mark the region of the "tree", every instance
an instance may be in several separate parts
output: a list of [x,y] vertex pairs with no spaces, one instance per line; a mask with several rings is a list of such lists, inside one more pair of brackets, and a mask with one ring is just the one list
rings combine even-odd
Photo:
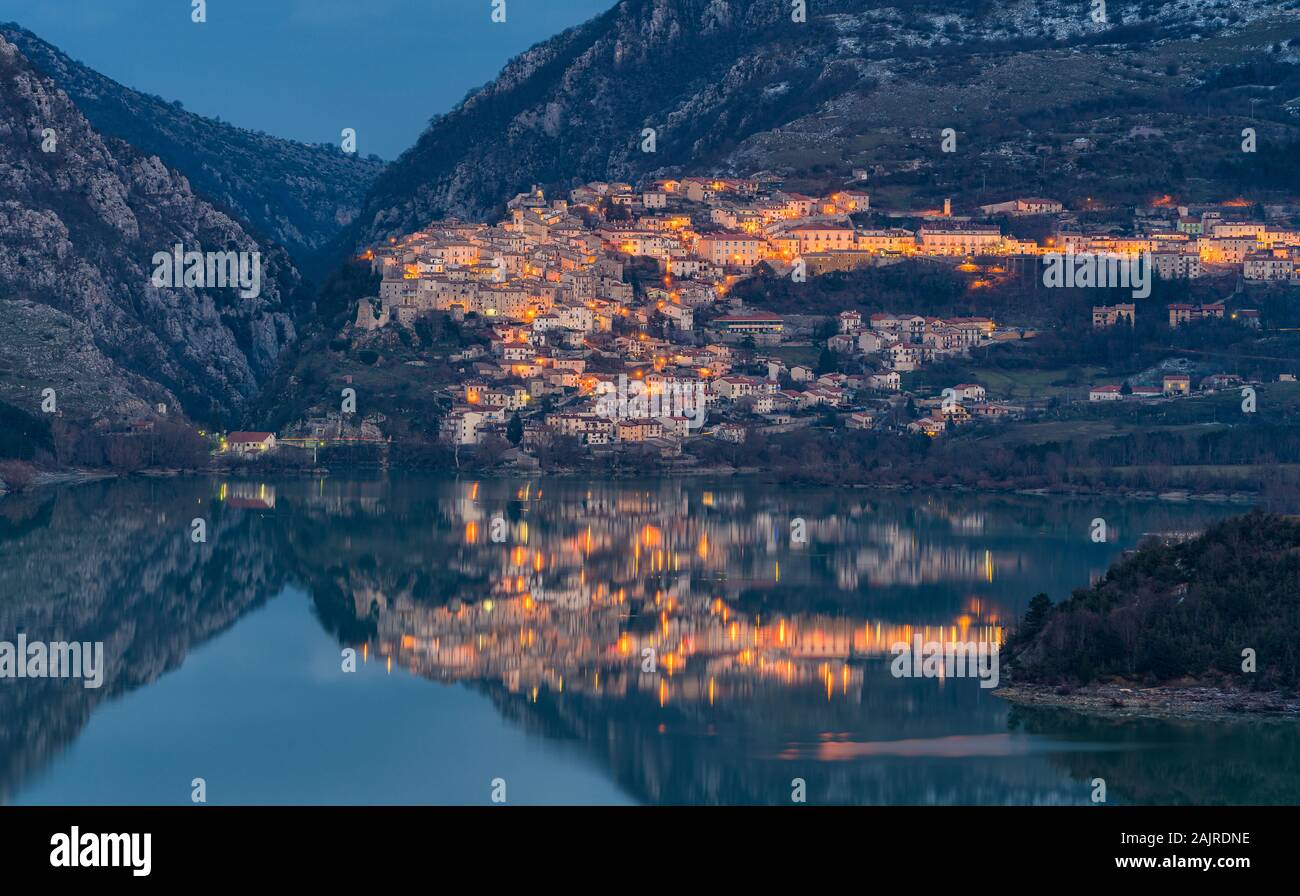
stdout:
[[26,460],[31,459],[38,453],[54,454],[57,450],[50,422],[13,405],[0,402],[0,456]]
[[516,410],[508,425],[506,434],[509,441],[513,446],[518,446],[522,440],[524,432],[523,422]]
[[1020,637],[1026,639],[1033,637],[1042,629],[1051,613],[1053,605],[1049,597],[1044,593],[1039,593],[1031,599],[1019,633]]
[[155,464],[167,467],[187,469],[197,469],[207,464],[209,456],[209,447],[205,439],[199,435],[198,431],[188,425],[158,420],[150,437],[153,443],[153,460]]
[[476,447],[476,455],[480,462],[489,467],[494,467],[500,463],[505,453],[510,447],[506,440],[495,434],[487,434]]
[[631,215],[629,210],[626,206],[615,203],[607,197],[601,201],[601,212],[606,221],[611,222],[627,221],[631,219]]
[[572,465],[585,455],[585,450],[579,439],[574,436],[550,435],[543,437],[535,447],[536,454],[543,468],[550,469],[562,466]]

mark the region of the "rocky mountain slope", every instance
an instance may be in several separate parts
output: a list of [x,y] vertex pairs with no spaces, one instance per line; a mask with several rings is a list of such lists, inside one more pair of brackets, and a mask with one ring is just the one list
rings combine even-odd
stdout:
[[0,35],[17,47],[32,65],[62,88],[100,133],[122,139],[186,175],[195,191],[270,240],[286,247],[301,266],[333,239],[356,217],[367,190],[382,167],[380,160],[343,153],[337,146],[310,145],[249,131],[185,111],[179,105],[128,88],[79,63],[30,32],[14,24],[0,25]]
[[41,406],[43,389],[54,388],[57,410],[77,420],[93,419],[109,408],[116,418],[148,417],[156,403],[177,401],[171,391],[115,363],[98,347],[92,327],[83,319],[29,299],[0,300],[0,330],[6,334],[0,349],[0,399],[36,414]]
[[[612,11],[534,47],[508,64],[497,79],[433,122],[414,147],[381,174],[351,235],[353,245],[373,243],[448,214],[481,219],[532,183],[562,186],[589,179],[631,179],[651,173],[742,174],[771,169],[790,179],[841,183],[863,168],[876,194],[997,195],[1000,188],[1083,198],[1096,192],[1142,191],[1224,175],[1223,165],[1238,161],[1241,126],[1258,126],[1262,159],[1281,141],[1296,138],[1300,107],[1298,15],[1295,1],[1110,0],[1104,21],[1094,21],[1090,4],[1073,0],[808,0],[806,22],[793,22],[793,3],[738,0],[622,0]],[[939,152],[943,128],[957,131],[956,153]],[[642,151],[644,128],[656,129],[655,153]]]
[[[63,90],[33,68],[16,46],[0,36],[0,319],[8,323],[0,347],[0,400],[31,410],[38,408],[42,389],[49,387],[76,399],[59,409],[79,417],[123,417],[161,400],[205,419],[237,413],[274,368],[281,351],[294,339],[300,278],[285,250],[258,241],[236,220],[196,194],[188,180],[157,158],[97,132]],[[152,285],[155,252],[170,252],[176,243],[188,250],[261,253],[260,295],[244,299],[234,288],[159,287]]]

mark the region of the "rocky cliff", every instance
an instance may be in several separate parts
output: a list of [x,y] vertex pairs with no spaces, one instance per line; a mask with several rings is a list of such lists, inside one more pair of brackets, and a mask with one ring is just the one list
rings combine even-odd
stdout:
[[[204,419],[236,414],[257,391],[296,334],[294,320],[308,304],[297,305],[300,277],[285,250],[255,238],[234,218],[194,192],[188,179],[155,157],[97,131],[63,90],[34,68],[14,44],[0,36],[0,319],[7,323],[0,345],[0,399],[30,410],[38,407],[43,388],[63,389],[71,401],[59,409],[78,417],[125,416],[161,401]],[[245,299],[234,287],[154,286],[154,256],[179,244],[187,251],[247,253],[260,259],[260,294]]]
[[179,104],[132,90],[79,63],[30,32],[14,24],[0,25],[0,34],[20,49],[32,65],[62,88],[99,132],[125,141],[186,175],[195,191],[265,237],[286,247],[300,265],[336,237],[357,216],[365,194],[383,165],[379,160],[343,153],[338,146],[309,145],[242,129],[183,110]]

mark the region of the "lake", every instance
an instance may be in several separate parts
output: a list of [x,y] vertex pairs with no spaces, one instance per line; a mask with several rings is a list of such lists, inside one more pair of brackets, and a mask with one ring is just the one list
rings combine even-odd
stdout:
[[1110,803],[1300,803],[1300,731],[1294,724],[1097,720],[1066,711],[1016,709],[972,677],[895,677],[889,646],[913,639],[995,644],[1039,591],[1058,601],[1091,582],[1146,535],[1191,533],[1242,508],[1208,504],[793,488],[745,479],[602,482],[545,479],[458,479],[395,474],[365,479],[132,478],[41,490],[0,500],[0,640],[104,642],[105,680],[96,690],[75,679],[0,679],[0,801],[13,804],[186,804],[199,778],[212,804],[489,804],[494,794],[512,804],[789,804],[797,791],[810,804],[1087,804],[1100,777]]

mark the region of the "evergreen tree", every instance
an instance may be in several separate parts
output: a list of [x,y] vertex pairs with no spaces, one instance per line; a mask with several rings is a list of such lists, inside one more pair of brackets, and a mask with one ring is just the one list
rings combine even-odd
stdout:
[[1024,638],[1029,638],[1038,633],[1046,622],[1052,610],[1053,605],[1049,597],[1044,593],[1039,593],[1031,599],[1021,627],[1020,636]]

